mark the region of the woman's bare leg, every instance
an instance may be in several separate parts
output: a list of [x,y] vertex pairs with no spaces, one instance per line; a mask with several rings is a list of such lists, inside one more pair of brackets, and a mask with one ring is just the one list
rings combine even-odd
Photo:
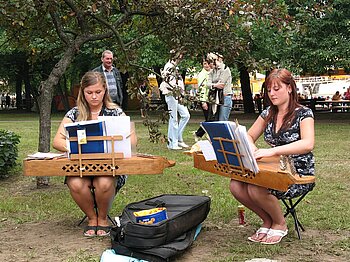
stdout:
[[101,226],[108,226],[107,215],[115,196],[116,181],[116,177],[109,177],[105,176],[107,177],[95,177],[93,183],[93,184],[95,188],[95,196],[98,209],[98,225]]
[[[265,188],[254,186],[249,186],[248,191],[250,195],[254,202],[258,205],[267,213],[268,213],[272,220],[271,228],[274,229],[286,231],[287,227],[286,221],[284,217],[283,212],[278,199],[273,195]],[[266,242],[274,242],[280,238],[282,238],[279,236],[275,236],[277,237],[272,237],[267,240]]]
[[[84,213],[85,213],[88,219],[88,225],[91,226],[97,226],[97,216],[94,209],[94,202],[93,197],[91,193],[91,178],[69,177],[67,179],[67,183],[69,190],[70,188],[70,193],[73,199]],[[88,230],[92,232],[86,232],[91,235],[95,233],[90,230]]]
[[[271,216],[254,201],[251,197],[248,189],[251,185],[239,181],[233,180],[231,180],[230,185],[230,190],[232,194],[238,201],[258,215],[262,220],[263,222],[261,226],[262,227],[266,228],[270,228],[272,225],[272,220]],[[262,233],[257,236],[256,234],[255,234],[250,237],[254,239],[254,240],[259,241],[266,237],[266,233]]]

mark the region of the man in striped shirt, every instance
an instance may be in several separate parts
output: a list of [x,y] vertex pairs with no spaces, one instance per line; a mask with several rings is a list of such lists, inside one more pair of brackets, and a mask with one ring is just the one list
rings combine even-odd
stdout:
[[108,87],[109,93],[113,102],[117,104],[121,107],[122,107],[123,95],[123,86],[121,76],[119,70],[115,67],[113,65],[113,53],[109,50],[105,50],[102,54],[101,60],[102,64],[94,69],[92,70],[95,71],[100,72],[104,74],[105,76]]

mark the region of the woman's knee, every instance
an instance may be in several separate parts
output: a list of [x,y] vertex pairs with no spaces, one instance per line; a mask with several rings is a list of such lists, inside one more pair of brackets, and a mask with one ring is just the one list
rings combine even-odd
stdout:
[[76,177],[72,177],[67,179],[67,184],[70,191],[78,193],[85,190],[86,189],[90,187],[91,187],[91,183],[90,183],[84,179]]
[[93,184],[94,184],[95,189],[99,191],[100,192],[106,192],[115,191],[116,185],[115,178],[111,177],[100,177],[97,179],[95,179]]
[[268,194],[268,190],[265,188],[259,186],[253,185],[248,185],[248,188],[247,188],[249,196],[255,201],[262,199],[262,198]]
[[229,187],[231,194],[235,196],[235,197],[243,194],[246,189],[245,185],[241,182],[235,180],[231,180],[230,183]]

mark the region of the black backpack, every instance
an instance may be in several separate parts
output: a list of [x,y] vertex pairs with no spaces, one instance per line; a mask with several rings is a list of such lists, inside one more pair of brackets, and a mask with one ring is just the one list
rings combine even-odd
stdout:
[[[157,247],[161,254],[165,250],[173,248],[176,252],[170,256],[172,256],[178,253],[176,250],[180,251],[188,247],[193,241],[193,237],[198,227],[206,218],[210,209],[210,198],[206,196],[185,195],[171,194],[167,194],[129,204],[124,209],[121,216],[119,217],[120,225],[111,229],[112,248],[119,254],[129,255],[140,258],[131,254],[143,252],[152,252],[156,250],[149,250]],[[140,224],[136,222],[135,211],[151,209],[157,207],[166,207],[167,219],[155,224]],[[165,247],[167,244],[174,245],[169,248]],[[179,248],[175,247],[182,246]]]
[[191,229],[185,233],[175,239],[171,242],[167,244],[161,245],[153,248],[145,249],[129,248],[122,245],[117,242],[112,241],[112,248],[117,254],[132,257],[139,259],[145,260],[151,262],[166,262],[175,257],[180,255],[192,244],[196,237],[199,233],[201,229],[201,224]]

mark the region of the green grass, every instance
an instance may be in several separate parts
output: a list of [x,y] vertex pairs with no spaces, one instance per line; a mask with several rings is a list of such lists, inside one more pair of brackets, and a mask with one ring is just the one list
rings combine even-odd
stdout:
[[[314,151],[316,159],[316,174],[317,180],[315,188],[298,207],[298,214],[306,229],[338,235],[350,233],[350,182],[349,178],[350,152],[350,138],[349,134],[350,120],[350,114],[342,114],[337,122],[333,115],[316,117],[316,145]],[[229,180],[223,177],[203,172],[194,168],[191,157],[179,151],[168,151],[165,144],[153,144],[149,142],[147,130],[140,121],[136,121],[136,129],[138,140],[138,152],[163,156],[176,161],[176,165],[165,170],[163,175],[147,175],[129,176],[125,186],[114,202],[111,212],[112,216],[120,214],[126,204],[161,194],[170,193],[208,195],[212,198],[211,210],[205,223],[216,226],[210,226],[206,229],[215,234],[215,227],[225,228],[227,224],[236,224],[237,202],[231,195],[228,189]],[[65,221],[77,221],[83,215],[79,209],[72,200],[66,187],[63,183],[63,177],[51,177],[51,185],[49,189],[36,189],[34,178],[22,176],[21,162],[26,155],[37,151],[38,139],[38,116],[34,114],[8,114],[0,113],[0,129],[8,129],[20,135],[19,154],[18,165],[13,171],[9,178],[0,180],[0,220],[5,219],[15,224],[44,221],[65,219]],[[259,220],[252,212],[246,211],[250,229],[241,229],[237,236],[230,239],[225,239],[218,244],[212,243],[215,248],[211,251],[215,261],[240,261],[256,257],[268,257],[283,260],[284,256],[288,255],[295,246],[302,245],[303,254],[295,254],[295,261],[314,261],[313,255],[329,257],[349,258],[350,248],[350,239],[345,240],[340,238],[325,244],[321,239],[310,237],[307,243],[300,242],[296,237],[290,237],[281,245],[270,247],[248,244],[245,239],[248,234],[259,225]],[[77,250],[76,256],[65,261],[98,261],[83,250]],[[185,130],[185,142],[191,143],[193,139],[190,131],[197,130],[198,124],[192,121]],[[249,126],[253,123],[255,117],[240,115],[236,115],[240,123]],[[52,124],[53,136],[64,114],[57,114],[52,117]],[[289,217],[288,222],[290,230],[293,231],[293,221]],[[167,125],[162,125],[161,130],[165,134],[167,129]],[[138,114],[131,115],[133,119],[139,120]],[[262,146],[264,142],[260,139],[258,143]]]

